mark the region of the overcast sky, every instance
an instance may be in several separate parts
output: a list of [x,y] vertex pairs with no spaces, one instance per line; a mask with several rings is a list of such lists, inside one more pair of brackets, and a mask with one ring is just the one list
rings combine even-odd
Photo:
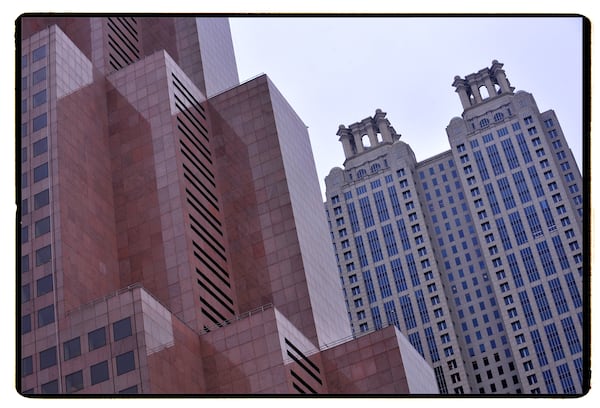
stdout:
[[462,115],[462,105],[451,84],[457,74],[462,77],[490,66],[494,59],[504,64],[504,70],[515,91],[524,90],[533,94],[541,111],[554,109],[580,168],[582,163],[582,20],[578,18],[487,17],[471,18],[445,17],[305,18],[243,17],[230,19],[231,28],[240,80],[244,81],[261,73],[268,75],[308,127],[321,188],[324,193],[324,178],[334,166],[342,166],[344,159],[342,147],[336,135],[339,124],[349,125],[374,114],[377,108],[381,108],[403,141],[409,144],[420,161],[449,149],[445,128],[453,117]]

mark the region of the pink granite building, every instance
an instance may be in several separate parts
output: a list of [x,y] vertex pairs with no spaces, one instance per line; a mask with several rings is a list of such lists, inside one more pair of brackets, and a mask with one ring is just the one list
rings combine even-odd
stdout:
[[328,231],[306,127],[266,75],[239,84],[228,21],[224,18],[23,16],[17,23],[21,60],[21,155],[18,206],[21,223],[16,235],[20,243],[20,309],[17,390],[23,394],[284,394],[307,393],[332,394],[437,394],[434,372],[398,330],[392,327],[357,338],[352,335]]

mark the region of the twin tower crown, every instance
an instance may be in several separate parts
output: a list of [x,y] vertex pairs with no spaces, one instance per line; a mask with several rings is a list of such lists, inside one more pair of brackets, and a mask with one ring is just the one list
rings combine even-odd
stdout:
[[[396,133],[381,109],[377,109],[375,115],[362,120],[347,127],[340,125],[337,134],[343,147],[346,160],[381,144],[390,144],[400,139],[400,135]],[[482,69],[463,78],[455,76],[453,84],[459,96],[464,110],[480,104],[490,98],[504,94],[512,94],[515,88],[511,86],[503,69],[503,64],[493,59],[491,67]]]
[[374,116],[366,118],[359,122],[350,125],[348,128],[340,124],[337,134],[343,146],[345,156],[347,159],[351,157],[364,152],[380,144],[390,144],[400,139],[400,137],[385,117],[387,114],[380,109],[377,109]]

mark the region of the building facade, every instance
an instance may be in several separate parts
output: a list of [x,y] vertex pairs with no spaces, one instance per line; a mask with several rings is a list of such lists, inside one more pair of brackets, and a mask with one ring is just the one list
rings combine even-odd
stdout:
[[494,60],[491,66],[463,78],[455,77],[454,84],[463,108],[462,117],[453,118],[446,129],[451,149],[419,162],[408,144],[401,141],[383,111],[347,127],[342,124],[337,132],[345,154],[344,168],[333,168],[326,178],[326,210],[349,316],[355,334],[366,333],[391,325],[398,327],[434,369],[440,393],[513,393],[576,394],[585,392],[583,295],[583,203],[581,175],[553,111],[540,112],[531,93],[513,90],[500,63]]
[[17,390],[24,395],[65,393],[96,394],[137,393],[143,394],[434,393],[438,391],[432,369],[396,327],[357,339],[348,323],[305,125],[265,74],[240,85],[226,18],[23,16],[17,24],[21,66],[21,126],[17,141],[21,149],[17,185],[19,261],[19,334]]

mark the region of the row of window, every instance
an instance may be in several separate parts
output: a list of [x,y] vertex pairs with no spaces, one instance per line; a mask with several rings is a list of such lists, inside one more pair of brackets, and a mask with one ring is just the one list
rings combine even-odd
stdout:
[[[89,369],[90,386],[98,384],[109,380],[110,376],[109,363],[108,359],[104,361],[91,365]],[[116,374],[118,376],[123,375],[136,369],[135,357],[133,351],[129,351],[115,356]],[[79,370],[64,376],[64,392],[69,393],[73,393],[81,390],[85,387],[83,375],[83,370]],[[54,380],[41,385],[41,394],[55,394],[59,393],[57,380]],[[21,369],[24,374],[33,372],[33,363],[31,356],[26,358],[22,359]],[[56,365],[56,352],[50,349],[40,353],[40,364],[42,360],[42,353],[48,353],[44,357],[46,364],[51,364],[53,360]],[[137,386],[132,386],[118,392],[123,394],[137,393]],[[32,390],[25,390],[25,394],[32,393]]]

